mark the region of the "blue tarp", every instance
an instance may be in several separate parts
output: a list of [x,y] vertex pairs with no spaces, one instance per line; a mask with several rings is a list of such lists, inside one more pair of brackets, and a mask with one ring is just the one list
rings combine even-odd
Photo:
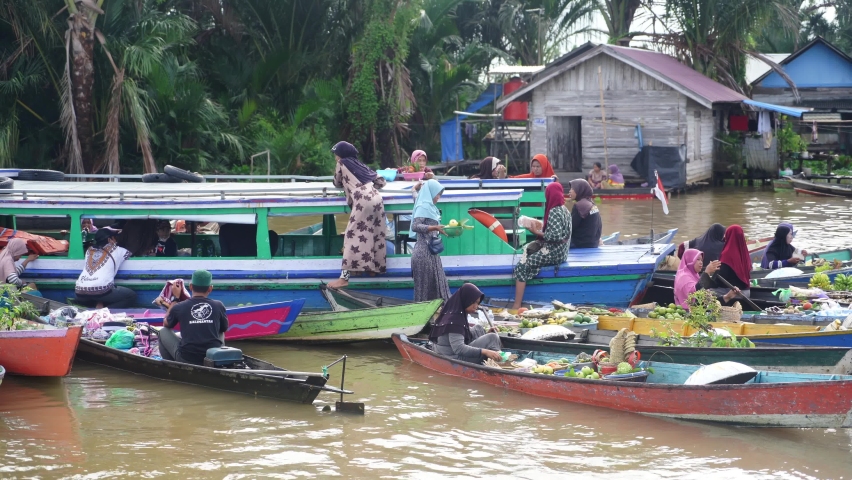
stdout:
[[802,108],[783,106],[754,101],[755,100],[745,99],[743,103],[766,110],[772,111],[797,118],[801,118],[803,113],[813,109],[807,108]]
[[[447,162],[465,159],[462,144],[461,121],[468,117],[467,115],[456,115],[453,119],[446,122],[441,125],[442,162]],[[474,113],[492,102],[502,94],[502,84],[489,84],[485,91],[471,104],[467,108],[465,112]]]

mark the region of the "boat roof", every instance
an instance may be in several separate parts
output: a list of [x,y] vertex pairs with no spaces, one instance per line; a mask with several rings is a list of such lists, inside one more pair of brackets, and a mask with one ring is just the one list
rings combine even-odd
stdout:
[[[0,205],[9,208],[43,208],[47,206],[82,207],[112,209],[126,207],[132,208],[141,206],[174,209],[197,208],[237,208],[335,206],[343,206],[347,203],[342,190],[336,187],[330,182],[281,182],[259,183],[232,182],[216,183],[179,183],[99,182],[67,182],[15,181],[14,188],[2,191],[0,195]],[[455,189],[445,192],[440,199],[443,203],[506,201],[518,201],[524,192],[520,189]],[[386,205],[412,203],[411,185],[396,185],[392,182],[380,192]]]

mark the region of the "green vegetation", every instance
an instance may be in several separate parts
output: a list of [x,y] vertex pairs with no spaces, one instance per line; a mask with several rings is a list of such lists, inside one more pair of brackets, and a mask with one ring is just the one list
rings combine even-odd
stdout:
[[0,287],[0,331],[27,329],[33,325],[26,320],[37,317],[37,311],[34,305],[27,301],[21,300],[21,292],[15,286],[3,283]]

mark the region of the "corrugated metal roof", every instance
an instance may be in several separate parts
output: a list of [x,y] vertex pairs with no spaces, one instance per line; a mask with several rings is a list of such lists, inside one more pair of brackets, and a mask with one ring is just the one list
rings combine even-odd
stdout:
[[683,64],[673,57],[666,54],[640,49],[607,45],[607,48],[613,50],[617,55],[626,57],[652,70],[712,103],[737,103],[747,100],[746,96],[727,87],[711,79]]
[[837,113],[809,112],[805,112],[802,116],[802,120],[806,122],[816,121],[817,122],[837,122],[842,121],[841,114]]
[[777,112],[786,115],[801,118],[804,113],[810,110],[809,108],[804,108],[784,106],[776,105],[747,99],[742,102],[762,109]]

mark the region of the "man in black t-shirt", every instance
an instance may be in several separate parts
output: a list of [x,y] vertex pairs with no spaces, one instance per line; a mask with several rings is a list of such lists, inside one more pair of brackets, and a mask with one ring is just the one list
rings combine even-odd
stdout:
[[[202,365],[207,349],[224,346],[224,334],[228,328],[228,321],[224,305],[219,301],[207,298],[212,291],[212,275],[207,270],[197,270],[193,274],[190,286],[193,298],[172,305],[164,320],[164,328],[160,330],[160,352],[163,359],[198,365]],[[176,335],[173,328],[180,325],[180,338]]]

